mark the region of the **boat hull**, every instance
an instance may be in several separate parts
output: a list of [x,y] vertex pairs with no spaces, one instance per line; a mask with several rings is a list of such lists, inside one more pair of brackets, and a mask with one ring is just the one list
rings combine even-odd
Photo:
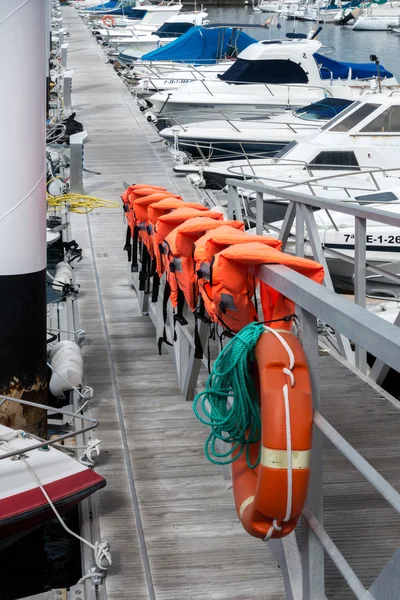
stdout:
[[376,17],[364,17],[362,16],[357,19],[352,28],[353,30],[368,31],[388,31],[388,28],[392,25],[398,25],[400,17],[398,16]]
[[[7,540],[26,534],[55,517],[53,510],[38,487],[16,494],[0,500],[0,546],[7,546]],[[88,469],[43,486],[57,509],[61,514],[68,511],[91,494],[105,486],[106,482],[103,477]]]
[[270,157],[274,155],[287,145],[287,141],[281,142],[270,141],[260,142],[254,142],[250,140],[237,141],[233,140],[224,140],[212,141],[204,139],[186,139],[178,141],[179,149],[188,153],[195,158],[230,160],[235,158],[242,159],[244,153],[252,156],[257,155],[257,157]]

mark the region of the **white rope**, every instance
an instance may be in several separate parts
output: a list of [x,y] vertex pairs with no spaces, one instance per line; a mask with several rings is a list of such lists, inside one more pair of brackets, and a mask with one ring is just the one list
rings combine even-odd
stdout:
[[[286,382],[282,389],[285,408],[285,422],[286,436],[287,458],[287,498],[286,513],[283,521],[288,522],[291,517],[293,494],[293,470],[292,447],[290,413],[289,392],[289,388]],[[264,325],[264,329],[274,335],[280,342],[287,353],[289,360],[289,368],[283,367],[283,373],[289,377],[291,388],[296,381],[292,372],[295,365],[295,360],[293,352],[286,340],[276,330]],[[283,527],[279,527],[277,520],[274,520],[272,525],[263,541],[267,541],[271,538],[274,531],[281,531]]]
[[0,444],[3,442],[7,442],[17,438],[18,437],[25,437],[26,433],[22,430],[14,430],[8,433],[1,433],[0,436]]
[[84,447],[84,451],[83,455],[79,458],[79,462],[87,466],[93,467],[95,464],[95,460],[92,456],[100,456],[100,449],[101,439],[89,439],[87,446]]
[[[97,542],[93,544],[73,531],[66,525],[41,482],[37,474],[22,454],[18,456],[23,462],[40,489],[61,525],[67,533],[74,537],[84,544],[91,548],[94,552],[95,564],[102,572],[106,571],[112,564],[112,558],[110,552],[110,546],[108,542]],[[23,437],[26,435],[24,431],[20,430],[16,430],[8,434],[2,434],[0,440],[0,444],[3,443],[9,451],[15,450],[6,442],[17,437]],[[8,436],[8,441],[3,440],[3,436]],[[97,576],[104,577],[102,573],[97,573]],[[91,574],[90,577],[95,576]]]
[[[69,387],[73,390],[84,400],[86,400],[85,405],[86,405],[88,401],[92,398],[94,393],[93,389],[89,386],[84,386],[80,389],[73,385],[56,370],[52,366],[48,361],[47,366],[66,383],[67,383]],[[82,411],[82,406],[81,409]]]
[[264,541],[269,541],[271,538],[274,531],[280,532],[281,530],[282,532],[282,527],[278,525],[278,520],[276,519],[274,519],[272,525],[268,531],[267,534],[263,540]]

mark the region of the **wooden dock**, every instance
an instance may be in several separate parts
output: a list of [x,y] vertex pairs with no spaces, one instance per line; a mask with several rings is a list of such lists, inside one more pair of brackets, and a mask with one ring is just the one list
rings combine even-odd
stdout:
[[[174,369],[168,355],[158,356],[154,328],[149,318],[141,315],[134,293],[128,284],[126,255],[123,251],[125,232],[122,210],[96,210],[86,216],[72,215],[73,235],[83,249],[84,260],[76,266],[76,279],[82,285],[79,304],[81,325],[88,333],[84,348],[87,383],[96,390],[89,412],[101,421],[96,436],[102,439],[102,453],[98,469],[109,485],[97,495],[101,537],[111,544],[114,562],[105,581],[108,600],[285,600],[281,573],[267,545],[249,537],[240,526],[231,494],[218,469],[207,462],[202,451],[206,433],[179,392]],[[73,69],[73,106],[89,135],[85,148],[85,167],[102,175],[85,174],[86,193],[119,201],[123,181],[157,183],[181,194],[187,201],[196,199],[187,181],[172,174],[172,162],[150,125],[146,122],[124,84],[106,61],[106,57],[73,8],[65,7],[63,20],[70,33],[67,68]],[[400,544],[400,531],[396,523],[396,514],[328,442],[324,447],[325,526],[364,584],[368,587]],[[331,357],[321,357],[322,414],[399,490],[400,470],[398,431],[398,408]],[[354,599],[327,558],[327,597],[331,600]]]

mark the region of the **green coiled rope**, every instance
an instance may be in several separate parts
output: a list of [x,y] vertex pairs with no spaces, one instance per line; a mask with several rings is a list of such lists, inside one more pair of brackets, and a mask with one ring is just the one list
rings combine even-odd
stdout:
[[[204,446],[205,456],[213,464],[224,465],[232,463],[246,451],[247,466],[254,468],[259,464],[261,449],[256,463],[252,464],[249,456],[250,445],[259,441],[261,434],[261,422],[257,389],[252,378],[252,365],[254,361],[254,349],[264,329],[263,324],[259,323],[250,323],[234,336],[220,353],[215,361],[212,371],[207,380],[205,389],[196,396],[193,405],[195,415],[199,421],[212,428]],[[217,439],[232,445],[226,453],[217,452],[216,445]],[[231,397],[233,401],[229,407],[227,400]]]

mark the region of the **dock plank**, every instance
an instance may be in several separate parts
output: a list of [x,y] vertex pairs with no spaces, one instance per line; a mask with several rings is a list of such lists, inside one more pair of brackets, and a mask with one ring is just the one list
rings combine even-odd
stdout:
[[[159,357],[152,323],[149,318],[141,316],[132,289],[128,288],[122,210],[95,210],[87,218],[73,214],[73,234],[83,248],[84,259],[76,268],[77,281],[82,285],[80,308],[81,325],[89,333],[84,347],[87,383],[96,389],[89,413],[101,419],[98,432],[104,451],[98,470],[108,479],[108,486],[98,494],[101,535],[110,542],[115,560],[106,580],[108,600],[155,598],[159,600],[283,600],[285,596],[280,572],[268,547],[248,537],[239,524],[232,497],[218,469],[207,463],[203,453],[205,430],[194,418],[191,407],[180,395],[173,367],[168,356]],[[158,137],[137,108],[131,95],[106,61],[105,56],[72,8],[65,8],[64,19],[70,30],[68,65],[73,71],[73,105],[89,134],[85,149],[85,168],[101,172],[101,176],[85,174],[85,187],[88,194],[119,200],[123,180],[158,184],[180,193],[188,202],[198,199],[185,179],[173,175],[170,156],[159,149]],[[146,575],[129,485],[129,477],[134,478],[150,571]],[[123,428],[126,434],[128,456],[124,451]]]
[[[115,560],[106,581],[108,599],[205,600],[283,600],[285,596],[279,570],[267,546],[247,536],[241,528],[234,507],[231,490],[227,490],[218,469],[207,463],[202,451],[206,433],[179,392],[173,366],[168,356],[158,356],[153,325],[148,317],[141,316],[134,294],[128,286],[122,211],[95,210],[87,217],[73,215],[73,234],[84,249],[84,260],[76,266],[77,278],[82,285],[80,305],[81,324],[88,332],[85,355],[87,381],[97,392],[91,404],[91,414],[102,421],[98,432],[105,450],[98,469],[108,479],[108,487],[98,493],[101,533],[111,543]],[[185,179],[174,176],[169,155],[161,150],[156,133],[144,119],[127,89],[108,64],[104,55],[73,9],[65,8],[64,19],[70,28],[69,67],[74,69],[73,102],[78,117],[90,133],[85,149],[85,166],[102,174],[85,176],[86,192],[118,201],[123,181],[162,184],[191,201],[197,198]],[[400,544],[398,516],[327,440],[323,446],[325,527],[367,588]],[[398,434],[399,409],[331,357],[320,358],[322,413],[338,430],[400,492],[400,470]],[[326,559],[328,600],[349,600],[354,598],[330,561]],[[132,501],[132,479],[138,500],[139,524]],[[143,546],[148,557],[148,566],[143,558]],[[137,528],[143,526],[143,540]]]

